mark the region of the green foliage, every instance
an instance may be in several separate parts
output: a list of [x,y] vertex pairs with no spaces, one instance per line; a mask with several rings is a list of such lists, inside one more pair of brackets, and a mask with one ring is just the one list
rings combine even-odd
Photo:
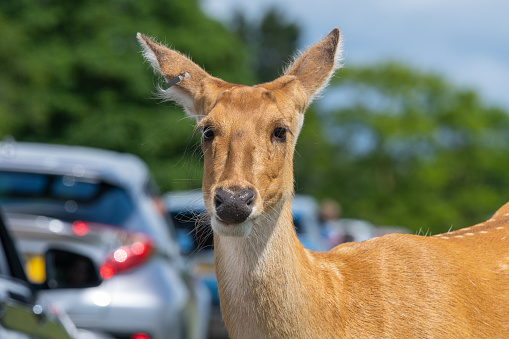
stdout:
[[183,110],[171,104],[157,104],[151,98],[156,79],[142,58],[135,36],[138,31],[153,36],[179,50],[194,57],[194,61],[217,76],[233,82],[252,82],[253,78],[250,68],[245,67],[247,53],[243,43],[219,23],[206,17],[200,9],[196,0],[178,1],[144,1],[122,0],[73,2],[45,0],[3,0],[0,4],[0,63],[3,67],[0,76],[0,136],[13,135],[17,140],[85,145],[135,153],[147,161],[163,189],[200,187],[201,169],[199,162],[188,161],[185,154],[194,153],[196,141],[190,137],[193,123],[184,118]]
[[[260,22],[248,22],[239,14],[233,24],[234,34],[202,13],[196,0],[159,2],[155,1],[114,0],[90,2],[67,2],[51,0],[2,0],[0,4],[0,66],[0,136],[13,135],[17,140],[86,145],[138,154],[148,163],[162,190],[195,188],[201,185],[201,157],[197,137],[192,137],[194,124],[184,117],[183,110],[169,103],[157,104],[151,97],[156,79],[143,61],[135,35],[139,31],[152,36],[193,57],[195,61],[213,74],[228,81],[249,84],[271,80],[279,74],[282,60],[289,60],[297,45],[299,30],[297,25],[286,22],[282,13],[272,8]],[[342,102],[309,108],[298,145],[295,162],[297,192],[335,198],[342,204],[346,216],[367,219],[377,224],[400,225],[435,233],[481,221],[507,200],[509,157],[509,120],[507,112],[485,105],[474,92],[456,88],[436,75],[424,74],[394,63],[362,68],[347,68],[340,71],[326,95],[326,99],[339,98]]]
[[256,83],[270,82],[282,74],[282,62],[289,62],[298,47],[298,41],[300,33],[300,28],[294,22],[288,22],[285,17],[282,11],[274,7],[267,11],[260,22],[252,21],[248,21],[242,13],[238,12],[235,15],[232,23],[233,29],[240,38],[245,42],[249,49],[253,66],[257,76]]
[[[467,226],[485,219],[507,200],[506,189],[509,185],[506,169],[509,164],[509,159],[506,155],[509,150],[509,117],[507,112],[485,105],[473,91],[455,88],[436,75],[424,74],[397,64],[386,64],[372,67],[343,69],[333,82],[327,95],[341,97],[345,100],[321,116],[327,140],[310,150],[297,149],[305,160],[310,152],[312,158],[319,158],[318,153],[326,153],[327,157],[322,156],[327,166],[306,161],[306,165],[298,164],[297,180],[304,190],[321,197],[332,197],[341,202],[347,215],[370,220],[377,224],[405,225],[416,231],[436,233]],[[322,173],[313,180],[307,179],[307,173]]]

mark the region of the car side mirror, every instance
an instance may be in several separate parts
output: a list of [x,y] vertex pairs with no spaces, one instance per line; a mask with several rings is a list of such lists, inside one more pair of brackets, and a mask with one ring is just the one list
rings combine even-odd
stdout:
[[89,257],[68,250],[58,249],[50,249],[45,253],[46,273],[46,281],[49,289],[80,288],[95,287],[101,284],[102,282],[97,266]]

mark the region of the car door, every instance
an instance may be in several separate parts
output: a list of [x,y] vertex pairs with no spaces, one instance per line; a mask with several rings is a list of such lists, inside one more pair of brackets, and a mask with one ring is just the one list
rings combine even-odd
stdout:
[[34,293],[28,284],[19,257],[12,240],[5,227],[0,210],[0,337],[22,339],[28,338],[53,339],[71,339],[71,336],[60,320],[56,313],[50,311],[43,306],[36,303]]

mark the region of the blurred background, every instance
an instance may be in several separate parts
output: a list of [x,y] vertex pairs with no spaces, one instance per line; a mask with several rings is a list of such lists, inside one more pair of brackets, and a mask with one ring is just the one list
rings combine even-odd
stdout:
[[238,1],[228,0],[150,1],[140,2],[119,0],[97,2],[17,1],[4,0],[0,4],[0,66],[0,136],[12,135],[16,140],[84,145],[134,153],[146,161],[163,191],[200,188],[202,166],[196,140],[191,138],[193,128],[180,109],[169,103],[159,104],[151,98],[157,80],[143,61],[134,35],[140,31],[189,55],[213,75],[231,82],[253,84],[275,78],[295,51],[316,42],[336,26],[342,29],[344,41],[344,65],[320,100],[309,111],[296,154],[296,191],[321,198],[332,198],[340,202],[345,216],[363,217],[377,224],[405,225],[413,230],[435,233],[481,221],[507,200],[508,127],[509,45],[506,36],[509,24],[504,18],[508,5],[502,1],[398,1],[312,1]]
[[[210,73],[227,81],[250,85],[275,79],[297,50],[303,50],[337,27],[342,30],[344,67],[338,71],[327,90],[308,110],[295,157],[296,194],[313,197],[317,205],[322,203],[322,219],[362,220],[370,225],[402,227],[412,233],[433,234],[472,225],[487,218],[508,199],[509,137],[509,43],[507,39],[509,4],[501,0],[398,1],[268,0],[226,0],[146,1],[120,0],[71,2],[45,0],[2,0],[0,4],[0,138],[4,143],[29,142],[86,146],[137,155],[147,166],[161,193],[200,190],[202,167],[199,139],[193,135],[193,124],[179,107],[152,99],[156,85],[161,83],[142,58],[135,34],[141,32],[186,54]],[[13,147],[0,147],[0,163],[5,162]],[[175,235],[181,248],[189,241]],[[331,214],[324,213],[326,206],[333,206]],[[194,251],[184,250],[185,260]],[[174,219],[180,211],[172,211]]]

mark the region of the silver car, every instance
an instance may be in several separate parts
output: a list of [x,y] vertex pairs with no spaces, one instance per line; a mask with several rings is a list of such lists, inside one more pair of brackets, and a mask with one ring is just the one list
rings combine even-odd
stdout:
[[[96,260],[102,263],[101,273],[105,281],[98,287],[64,290],[46,290],[44,295],[63,308],[78,327],[103,331],[119,339],[144,338],[156,339],[171,338],[202,338],[206,337],[210,299],[207,289],[189,274],[186,264],[180,256],[172,224],[167,222],[158,196],[157,189],[144,162],[134,155],[82,147],[13,142],[0,143],[0,203],[10,215],[24,215],[25,219],[18,217],[17,221],[57,231],[35,239],[24,238],[27,263],[37,270],[38,254],[35,245],[27,246],[28,241],[39,242],[40,250],[54,241],[65,243],[54,236],[69,223],[78,232],[100,227],[122,229],[130,240],[125,244],[96,251]],[[144,256],[132,257],[143,245],[147,251]],[[27,214],[36,219],[29,220]]]

